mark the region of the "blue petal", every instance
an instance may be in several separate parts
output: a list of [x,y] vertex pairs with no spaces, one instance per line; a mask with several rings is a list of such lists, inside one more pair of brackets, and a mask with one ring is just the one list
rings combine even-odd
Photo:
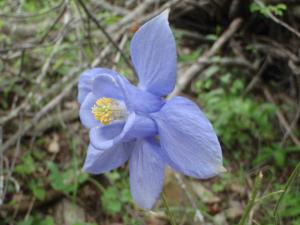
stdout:
[[170,166],[176,170],[190,176],[198,178],[205,179],[216,175],[223,171],[222,160],[222,154],[220,144],[211,124],[198,107],[198,106],[191,101],[182,97],[174,97],[164,105],[161,111],[152,115],[157,124],[160,137],[161,146],[170,160]]
[[150,113],[159,111],[161,108],[165,103],[163,99],[148,92],[137,89],[139,88],[134,87],[130,89],[127,89],[127,95],[129,99],[128,103],[128,107],[131,107],[134,111],[144,113]]
[[131,111],[146,113],[151,112],[156,112],[161,108],[164,103],[163,99],[148,92],[141,90],[130,84],[126,78],[118,74],[114,71],[108,69],[100,68],[95,68],[87,71],[82,74],[79,81],[79,88],[78,101],[82,103],[87,94],[92,91],[97,98],[105,97],[112,98],[125,101],[127,108]]
[[90,130],[90,139],[91,143],[95,148],[100,149],[106,149],[111,148],[121,142],[127,141],[131,141],[137,138],[142,138],[157,135],[157,128],[154,121],[152,119],[133,113],[128,116],[126,123],[121,121],[119,122],[115,122],[109,125],[100,127],[95,127]]
[[164,177],[164,170],[165,166],[162,160],[156,152],[161,150],[155,142],[145,141],[140,140],[136,145],[132,153],[130,160],[130,185],[132,196],[134,200],[138,206],[144,209],[151,209],[159,197],[162,190]]
[[114,71],[104,68],[93,68],[88,70],[87,70],[80,74],[80,76],[78,84],[78,102],[81,104],[84,100],[88,93],[92,91],[92,86],[94,79],[102,75],[113,76],[113,77],[117,76],[117,73]]
[[91,91],[86,97],[83,102],[80,108],[79,114],[81,122],[86,128],[90,128],[98,126],[101,126],[101,123],[95,119],[93,114],[92,113],[92,108],[94,105],[97,99],[93,94]]
[[120,76],[117,79],[117,80],[124,94],[124,100],[126,103],[127,108],[131,111],[134,111],[140,113],[148,113],[155,112],[159,111],[161,107],[165,104],[165,101],[160,97],[150,93],[151,92],[144,91],[139,89],[132,85],[124,78]]
[[84,87],[81,87],[78,92],[78,96],[77,99],[79,103],[79,104],[83,104],[82,103],[85,99],[87,96],[91,91],[88,87],[82,88]]
[[94,79],[92,88],[93,94],[98,98],[106,97],[108,98],[112,98],[120,100],[122,100],[125,98],[124,97],[123,93],[118,84],[115,77],[107,75],[101,75]]
[[130,129],[124,137],[124,139],[129,140],[131,140],[137,138],[143,138],[156,136],[158,132],[157,127],[154,121],[150,118],[141,115],[135,114],[134,122]]
[[168,23],[168,11],[165,11],[142,26],[135,34],[131,42],[131,57],[139,78],[139,86],[142,90],[146,90],[154,94],[161,96],[165,96],[173,90],[176,80],[176,46],[175,41]]
[[87,172],[93,174],[97,174],[107,172],[118,167],[122,166],[129,158],[131,154],[134,144],[133,142],[129,143],[123,143],[116,146],[112,148],[105,150],[101,150],[94,148],[91,144],[89,145],[87,154],[83,169]]
[[124,136],[124,133],[127,133],[127,128],[129,126],[131,126],[132,120],[129,120],[125,125],[125,123],[123,122],[116,122],[109,125],[104,126],[100,127],[95,127],[90,130],[90,141],[93,146],[98,149],[105,150],[103,149],[108,149],[113,147],[120,143],[120,142]]

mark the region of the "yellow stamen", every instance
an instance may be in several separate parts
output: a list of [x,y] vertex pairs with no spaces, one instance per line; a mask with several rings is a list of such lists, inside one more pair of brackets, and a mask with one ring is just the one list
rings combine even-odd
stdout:
[[111,98],[101,98],[97,100],[95,105],[92,108],[92,112],[94,115],[95,119],[99,121],[104,125],[108,125],[112,120],[111,116],[112,114],[111,106],[113,101]]
[[120,106],[118,102],[110,98],[106,98],[104,97],[99,99],[98,99],[95,104],[92,108],[92,112],[96,120],[100,122],[104,125],[109,125],[113,120],[117,119],[121,119],[125,116],[123,114],[123,110]]

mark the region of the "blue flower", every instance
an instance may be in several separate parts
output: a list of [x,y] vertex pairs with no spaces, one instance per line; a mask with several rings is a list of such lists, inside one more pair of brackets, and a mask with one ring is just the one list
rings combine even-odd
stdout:
[[137,87],[129,83],[126,78],[111,70],[103,68],[94,68],[86,71],[81,74],[78,86],[78,100],[80,104],[80,118],[83,125],[89,129],[90,142],[84,167],[85,171],[94,174],[104,173],[120,166],[129,160],[130,170],[130,185],[133,198],[139,207],[150,210],[160,195],[163,184],[165,167],[168,165],[176,171],[196,178],[205,179],[216,175],[222,171],[222,154],[219,142],[211,124],[195,103],[183,97],[174,97],[168,101],[163,97],[173,91],[176,81],[176,45],[168,21],[168,11],[165,11],[142,26],[135,34],[131,42],[130,50],[133,64],[138,75],[139,83]]

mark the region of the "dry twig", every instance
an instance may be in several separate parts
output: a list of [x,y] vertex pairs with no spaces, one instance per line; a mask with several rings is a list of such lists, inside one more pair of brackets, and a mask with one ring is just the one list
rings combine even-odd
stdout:
[[[281,125],[285,128],[286,132],[294,143],[295,144],[298,146],[300,146],[300,141],[294,134],[285,117],[282,111],[278,108],[277,107],[276,114],[278,119]],[[276,103],[272,95],[267,87],[264,87],[263,91],[265,96],[272,104],[276,105]]]
[[119,46],[113,39],[111,35],[106,30],[99,22],[93,14],[91,13],[83,2],[82,0],[78,0],[79,3],[88,17],[94,22],[97,27],[104,35],[109,41],[117,50],[120,54],[129,68],[131,68],[137,78],[136,72],[130,61],[123,51]]
[[189,192],[186,187],[186,185],[180,174],[176,173],[174,173],[176,179],[179,185],[186,195],[192,206],[195,210],[195,218],[201,223],[199,224],[204,224],[204,218],[201,212],[197,206],[197,205],[193,198]]
[[[276,23],[282,26],[291,32],[299,38],[300,38],[300,33],[295,29],[286,23],[282,21],[279,19],[268,10],[267,13],[268,16]],[[266,7],[264,3],[259,0],[255,0],[255,1],[259,6],[264,8]]]
[[197,63],[193,64],[183,75],[178,78],[178,82],[174,90],[168,97],[169,98],[173,97],[181,93],[191,80],[199,73],[205,68],[205,64],[201,63],[204,61],[208,61],[207,60],[218,52],[222,47],[232,36],[239,28],[242,22],[242,18],[235,18],[237,19],[233,20],[228,28],[213,45],[210,49],[210,50],[203,54],[197,61]]

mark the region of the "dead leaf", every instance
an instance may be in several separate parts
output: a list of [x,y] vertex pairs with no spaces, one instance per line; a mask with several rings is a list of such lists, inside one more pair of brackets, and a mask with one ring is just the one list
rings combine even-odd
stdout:
[[195,194],[205,203],[219,203],[221,201],[220,197],[219,197],[209,190],[204,187],[200,182],[194,181],[190,181],[191,186]]
[[78,103],[75,101],[69,101],[64,104],[67,109],[75,109],[73,110],[78,109]]
[[235,192],[236,193],[237,193],[242,196],[246,193],[245,187],[244,187],[241,185],[237,183],[231,183],[229,187],[231,191]]
[[226,222],[226,217],[224,213],[225,212],[220,212],[222,213],[217,214],[213,217],[214,223],[216,225],[228,225],[227,220]]
[[56,134],[54,134],[48,145],[48,152],[53,154],[58,153],[60,149],[59,142],[59,136]]
[[243,208],[244,208],[242,204],[238,201],[229,201],[229,203],[230,207],[226,210],[226,214],[228,218],[233,219],[240,217],[243,213]]
[[67,199],[64,199],[58,203],[57,204],[55,207],[55,212],[54,216],[55,224],[66,225],[72,225],[76,223],[85,223],[85,214],[84,209],[79,206],[75,204],[71,201]]
[[166,225],[168,220],[167,216],[163,213],[159,212],[150,212],[146,221],[146,224],[149,225]]

